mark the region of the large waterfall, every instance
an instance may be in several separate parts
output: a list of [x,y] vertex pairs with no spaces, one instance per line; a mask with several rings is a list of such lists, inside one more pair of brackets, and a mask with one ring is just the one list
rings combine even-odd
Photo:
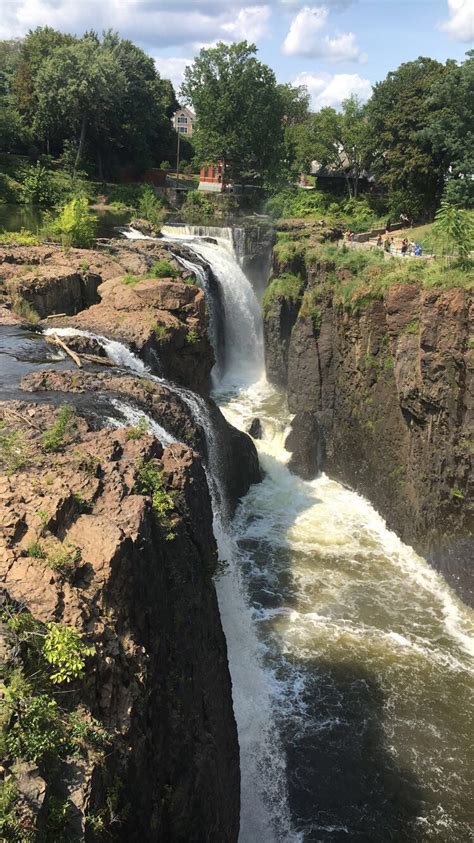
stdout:
[[230,422],[244,430],[256,415],[263,423],[264,436],[257,446],[266,477],[242,502],[224,540],[228,571],[217,583],[222,618],[228,644],[242,761],[242,843],[300,840],[309,841],[470,841],[472,758],[469,738],[473,713],[473,616],[423,558],[399,541],[367,501],[323,475],[308,483],[289,473],[284,442],[289,420],[284,398],[265,381],[259,309],[255,293],[241,270],[231,229],[166,229],[168,239],[185,238],[190,248],[209,263],[222,289],[226,342],[231,351],[215,386],[215,397]]

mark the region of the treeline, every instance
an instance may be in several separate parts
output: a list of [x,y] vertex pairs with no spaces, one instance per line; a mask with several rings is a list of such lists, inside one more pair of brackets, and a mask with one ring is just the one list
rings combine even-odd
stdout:
[[87,32],[80,39],[45,26],[32,31],[22,40],[0,41],[0,151],[27,155],[33,160],[45,155],[60,160],[69,169],[82,169],[101,180],[114,177],[123,165],[141,170],[175,156],[175,135],[169,119],[178,105],[172,83],[160,77],[153,60],[134,44],[109,30],[100,37],[94,32]]
[[[461,63],[450,60],[443,64],[425,56],[403,64],[375,86],[369,102],[363,105],[356,97],[347,97],[340,112],[328,107],[312,114],[306,88],[278,84],[273,70],[258,60],[256,46],[243,42],[203,49],[187,69],[179,97],[195,109],[196,121],[192,145],[182,137],[181,159],[193,160],[194,167],[224,159],[229,178],[273,190],[295,183],[301,174],[310,174],[313,161],[328,171],[341,173],[348,201],[356,203],[362,186],[378,212],[431,218],[442,200],[465,207],[474,206],[474,136],[471,104],[474,100],[474,51]],[[27,153],[32,161],[45,156],[60,160],[67,171],[75,173],[79,167],[98,180],[115,178],[123,166],[134,168],[137,174],[151,165],[176,161],[176,137],[169,119],[178,105],[171,82],[161,79],[152,60],[140,48],[110,31],[100,37],[92,31],[78,39],[46,27],[30,32],[24,40],[0,42],[0,152]]]
[[310,113],[308,93],[305,88],[277,84],[272,70],[255,59],[255,46],[243,42],[229,46],[222,44],[203,50],[186,71],[182,94],[196,108],[197,124],[193,139],[201,159],[227,158],[234,177],[274,183],[296,180],[300,173],[309,173],[314,160],[323,168],[344,173],[348,198],[357,198],[362,177],[371,175],[381,189],[386,208],[397,215],[402,212],[415,216],[431,216],[442,198],[468,207],[474,205],[474,136],[472,114],[474,95],[474,52],[468,53],[464,64],[449,61],[443,64],[425,57],[401,65],[375,86],[369,102],[363,106],[354,96],[343,102],[341,113],[327,107],[316,113]]

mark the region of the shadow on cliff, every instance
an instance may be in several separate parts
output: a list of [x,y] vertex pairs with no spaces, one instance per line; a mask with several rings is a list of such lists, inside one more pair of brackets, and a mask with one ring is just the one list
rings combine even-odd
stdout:
[[415,831],[415,820],[423,811],[423,794],[420,783],[414,773],[400,765],[390,750],[389,741],[383,729],[385,697],[378,681],[363,665],[326,662],[318,659],[311,662],[305,661],[302,668],[312,674],[303,694],[304,722],[293,729],[291,724],[282,735],[286,751],[290,809],[295,827],[303,831],[305,843],[360,841],[366,843],[418,841],[419,830]]

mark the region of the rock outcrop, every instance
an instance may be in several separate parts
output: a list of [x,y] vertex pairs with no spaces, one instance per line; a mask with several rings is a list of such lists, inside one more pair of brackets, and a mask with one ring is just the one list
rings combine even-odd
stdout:
[[[0,405],[4,441],[16,442],[14,465],[4,463],[13,456],[3,448],[0,487],[2,542],[0,561],[2,588],[10,606],[29,611],[39,624],[54,623],[77,629],[96,652],[88,658],[85,676],[69,683],[67,695],[57,695],[66,717],[71,710],[96,719],[108,733],[108,749],[103,753],[83,742],[79,755],[63,754],[53,767],[16,758],[10,744],[3,764],[7,775],[14,773],[23,810],[22,825],[44,834],[58,818],[53,809],[62,804],[61,828],[54,839],[91,840],[97,823],[109,838],[118,840],[237,841],[239,818],[239,760],[225,645],[212,578],[217,560],[209,495],[200,457],[186,445],[174,444],[164,448],[148,432],[104,429],[95,420],[95,428],[77,411],[52,452],[45,447],[44,433],[58,424],[59,411],[44,405],[8,402]],[[141,467],[152,466],[157,480],[152,490],[143,488]],[[18,654],[3,648],[8,671],[18,665]],[[58,549],[69,551],[68,564],[57,565]]]
[[[12,321],[16,301],[26,302],[42,318],[67,313],[68,319],[48,319],[48,326],[70,326],[93,331],[128,344],[154,371],[206,395],[210,388],[210,373],[215,360],[207,334],[207,310],[203,291],[194,285],[190,273],[178,265],[168,246],[149,241],[117,241],[109,244],[101,251],[70,249],[66,255],[58,246],[0,248],[0,277],[4,279],[3,293],[0,299],[0,314],[3,324]],[[149,277],[152,266],[159,260],[167,262],[173,272],[169,277]]]
[[474,409],[473,355],[474,311],[472,291],[466,288],[422,288],[416,283],[395,285],[387,289],[382,297],[368,295],[352,313],[335,301],[325,277],[331,268],[319,264],[305,278],[306,289],[317,304],[312,315],[299,303],[289,304],[283,297],[274,301],[265,319],[267,376],[277,384],[287,386],[290,411],[296,414],[287,446],[293,450],[292,467],[305,478],[316,475],[325,451],[324,468],[329,474],[364,494],[385,517],[390,527],[434,561],[449,557],[451,567],[468,565],[474,549],[473,476],[472,470]]

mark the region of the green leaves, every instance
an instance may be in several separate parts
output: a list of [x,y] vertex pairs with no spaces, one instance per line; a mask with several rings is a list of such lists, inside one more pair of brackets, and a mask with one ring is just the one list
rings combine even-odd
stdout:
[[82,676],[84,671],[86,657],[94,655],[96,648],[86,646],[83,642],[80,633],[74,628],[51,622],[46,625],[48,631],[43,644],[43,653],[46,660],[55,670],[50,677],[53,683],[69,682]]
[[455,257],[462,268],[468,269],[472,265],[471,252],[474,248],[474,225],[472,212],[466,211],[443,201],[436,215],[433,230],[438,246],[445,255]]
[[222,43],[213,48],[202,49],[192,65],[186,68],[182,93],[187,102],[193,105],[197,117],[196,132],[193,137],[198,158],[203,162],[225,159],[228,172],[236,179],[244,178],[261,183],[265,179],[274,178],[279,168],[283,136],[282,124],[283,112],[283,99],[278,88],[273,71],[255,58],[256,47],[245,41],[229,45]]

